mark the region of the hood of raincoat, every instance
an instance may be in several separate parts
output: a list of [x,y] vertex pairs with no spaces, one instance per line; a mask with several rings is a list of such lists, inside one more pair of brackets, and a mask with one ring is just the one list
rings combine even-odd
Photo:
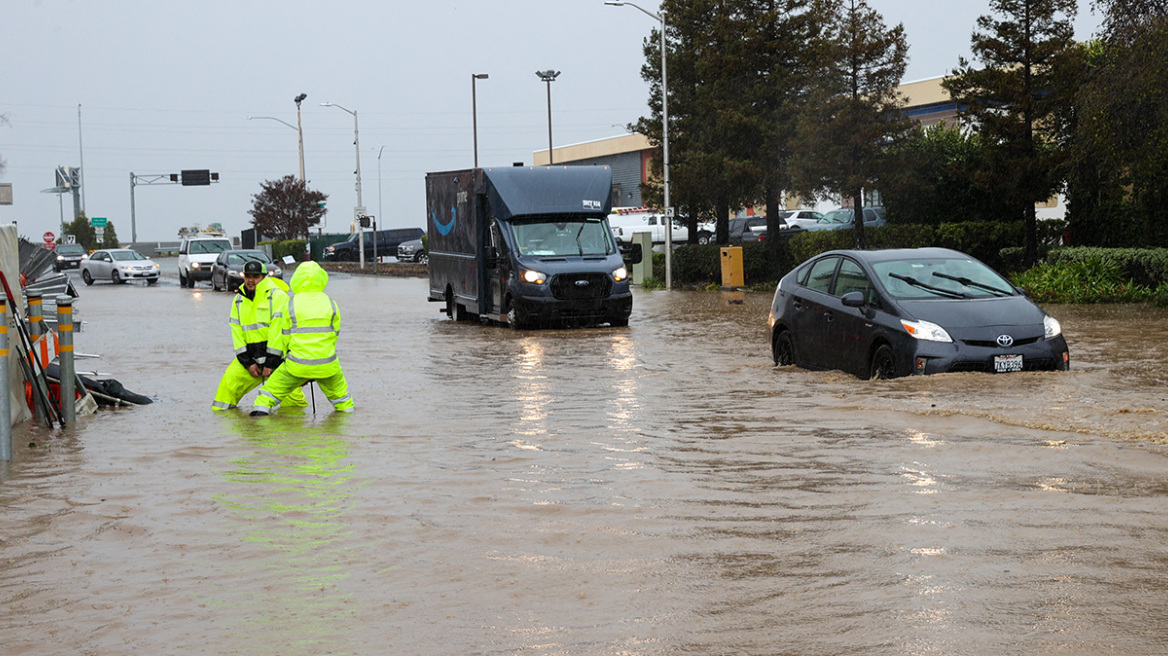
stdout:
[[328,282],[328,273],[314,261],[307,261],[298,265],[290,281],[290,288],[293,293],[318,292],[323,292]]

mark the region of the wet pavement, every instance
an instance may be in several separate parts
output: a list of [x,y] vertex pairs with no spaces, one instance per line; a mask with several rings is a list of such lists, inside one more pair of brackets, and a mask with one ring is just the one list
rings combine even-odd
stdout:
[[102,355],[77,367],[112,374],[131,390],[157,398],[151,406],[102,412],[59,431],[28,424],[14,429],[14,461],[0,468],[0,638],[4,654],[301,654],[952,655],[1159,655],[1168,647],[1168,310],[1138,306],[1051,306],[1071,346],[1071,373],[962,374],[868,382],[844,374],[772,367],[764,323],[770,295],[687,292],[637,291],[630,328],[513,332],[503,327],[451,323],[426,298],[426,280],[334,275],[329,289],[343,312],[340,356],[358,407],[353,415],[333,415],[317,389],[315,409],[260,419],[209,410],[212,394],[232,351],[226,321],[231,295],[161,283],[79,287],[77,351]]

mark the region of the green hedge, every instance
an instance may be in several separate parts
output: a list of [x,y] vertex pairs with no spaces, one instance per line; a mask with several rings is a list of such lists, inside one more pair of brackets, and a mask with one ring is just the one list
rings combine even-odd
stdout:
[[284,257],[290,255],[297,261],[304,261],[306,241],[302,239],[294,239],[296,240],[274,241],[268,241],[260,242],[261,245],[271,245],[272,249],[272,259],[278,262]]
[[1090,247],[1053,248],[1047,255],[1044,262],[1054,265],[1067,265],[1097,260],[1107,266],[1114,266],[1123,277],[1137,284],[1154,288],[1168,281],[1168,248],[1112,248]]

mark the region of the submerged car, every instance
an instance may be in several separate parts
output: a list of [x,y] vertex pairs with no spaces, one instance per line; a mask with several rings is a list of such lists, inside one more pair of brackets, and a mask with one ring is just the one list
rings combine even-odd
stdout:
[[831,251],[811,258],[783,277],[775,293],[769,317],[772,357],[777,365],[795,365],[810,369],[846,371],[862,378],[890,378],[907,375],[973,371],[998,372],[1069,369],[1069,351],[1059,323],[992,268],[968,255],[948,249],[926,248],[865,251]]
[[259,261],[265,265],[268,276],[283,279],[283,272],[264,251],[252,249],[239,249],[221,252],[211,266],[210,280],[213,290],[234,290],[243,284],[243,267],[249,261]]
[[157,283],[160,273],[160,265],[131,249],[105,249],[95,251],[80,264],[81,276],[86,285],[91,285],[97,280],[108,280],[117,284],[123,284],[131,280],[144,280],[151,285]]

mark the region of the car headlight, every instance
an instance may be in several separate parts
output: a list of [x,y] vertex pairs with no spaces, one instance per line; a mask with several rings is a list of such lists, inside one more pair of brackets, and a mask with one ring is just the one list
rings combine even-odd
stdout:
[[1057,336],[1061,334],[1061,325],[1058,320],[1048,315],[1045,315],[1043,321],[1045,334],[1045,338],[1049,339]]
[[619,282],[626,279],[629,275],[625,266],[620,266],[611,273],[615,281]]
[[917,339],[925,341],[946,342],[950,343],[953,341],[951,337],[944,328],[934,323],[926,321],[910,321],[901,319],[901,323],[905,330],[911,335]]
[[237,270],[227,269],[227,275],[229,276],[238,278],[242,278],[242,270]]
[[200,269],[200,263],[196,262],[192,262],[190,266],[190,268],[194,270],[196,269]]
[[61,255],[58,255],[56,259],[59,261],[63,261],[66,259],[65,256]]
[[525,270],[527,269],[521,271],[521,278],[524,282],[536,284],[542,284],[545,282],[546,278],[545,274],[534,270]]
[[152,267],[155,270],[157,270],[161,268],[161,265],[157,263],[154,263]]
[[129,264],[119,264],[118,267],[120,270],[127,271],[131,271],[133,270],[133,266]]

